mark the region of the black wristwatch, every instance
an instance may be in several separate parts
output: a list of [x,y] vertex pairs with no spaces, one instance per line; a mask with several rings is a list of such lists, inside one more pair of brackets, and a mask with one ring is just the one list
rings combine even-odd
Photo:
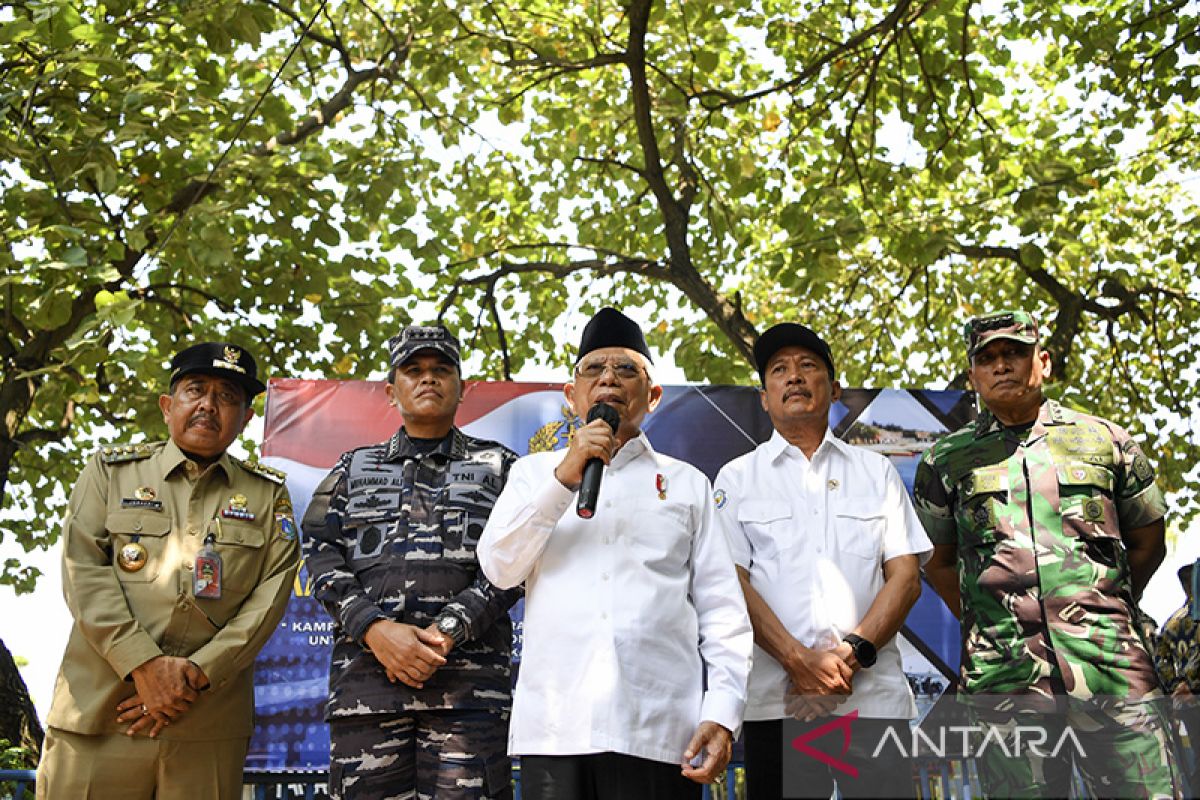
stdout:
[[436,624],[437,630],[447,636],[449,636],[456,646],[462,645],[466,641],[468,633],[466,625],[458,615],[448,611],[439,615],[436,619]]
[[869,668],[875,664],[877,660],[877,651],[874,644],[862,637],[855,634],[847,634],[842,640],[850,645],[854,653],[855,659],[862,668]]

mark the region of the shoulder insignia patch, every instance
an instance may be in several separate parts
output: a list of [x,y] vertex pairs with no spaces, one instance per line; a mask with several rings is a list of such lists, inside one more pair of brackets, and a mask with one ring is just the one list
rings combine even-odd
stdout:
[[1140,452],[1134,456],[1132,467],[1133,473],[1138,480],[1143,481],[1148,481],[1154,479],[1154,472],[1147,459]]
[[277,484],[283,485],[286,480],[286,474],[282,471],[268,466],[259,462],[251,462],[238,459],[238,463],[249,472]]
[[100,455],[103,462],[107,464],[113,464],[141,460],[149,457],[155,450],[153,444],[143,443],[134,445],[105,446],[100,449]]

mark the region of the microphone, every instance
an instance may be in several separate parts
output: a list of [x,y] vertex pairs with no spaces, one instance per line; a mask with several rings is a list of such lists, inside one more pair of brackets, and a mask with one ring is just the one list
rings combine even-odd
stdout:
[[[604,466],[604,462],[598,458],[591,458],[585,466],[577,500],[577,513],[580,518],[589,519],[594,516]],[[603,403],[597,403],[592,406],[587,415],[587,424],[599,418],[609,424],[614,434],[616,434],[620,420],[618,412],[610,405]]]

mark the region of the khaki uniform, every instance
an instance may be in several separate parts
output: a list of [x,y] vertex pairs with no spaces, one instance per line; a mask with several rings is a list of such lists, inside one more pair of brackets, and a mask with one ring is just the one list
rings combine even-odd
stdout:
[[[218,785],[228,787],[235,773],[239,790],[246,745],[253,729],[253,661],[283,616],[298,566],[296,531],[283,474],[225,455],[203,471],[171,442],[101,450],[86,466],[72,492],[63,534],[64,596],[75,620],[61,667],[48,720],[49,732],[38,777],[38,797],[100,795],[128,788],[133,779],[128,761],[120,770],[86,769],[87,753],[94,749],[97,761],[112,762],[113,736],[124,737],[125,726],[116,722],[116,706],[136,692],[129,673],[139,665],[159,655],[187,657],[204,671],[211,684],[182,716],[159,733],[161,750],[145,768],[157,771],[160,797],[165,783],[177,783],[178,773],[165,782],[162,760],[167,753],[179,754],[172,772],[219,751],[228,765]],[[195,598],[193,588],[194,560],[210,531],[223,563],[220,599]],[[194,764],[200,785],[183,783],[183,796],[218,796],[212,763]],[[136,543],[145,548],[145,566],[135,571],[122,567],[121,548]],[[130,742],[128,753],[147,752],[147,741]],[[229,740],[240,740],[240,759],[230,757]],[[207,743],[189,751],[180,743]]]

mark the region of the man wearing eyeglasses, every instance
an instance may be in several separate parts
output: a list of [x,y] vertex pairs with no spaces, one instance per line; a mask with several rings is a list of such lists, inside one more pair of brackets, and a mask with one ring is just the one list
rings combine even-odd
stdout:
[[[701,787],[721,774],[729,760],[732,736],[741,722],[752,642],[751,629],[726,541],[713,525],[709,481],[696,468],[655,452],[640,429],[645,416],[657,406],[663,391],[649,376],[650,353],[639,326],[617,310],[605,308],[584,329],[573,380],[564,387],[567,401],[581,418],[598,402],[612,406],[620,418],[615,432],[600,418],[577,430],[566,450],[534,454],[518,460],[487,524],[478,551],[484,572],[499,587],[526,585],[524,647],[510,730],[510,754],[522,756],[522,796],[534,800],[699,798]],[[584,519],[573,509],[588,460],[606,463],[594,516]]]
[[[961,686],[977,719],[1006,744],[987,748],[977,761],[986,796],[1068,796],[1073,758],[1093,797],[1152,797],[1172,795],[1173,767],[1160,710],[1162,695],[1154,664],[1135,619],[1135,603],[1164,556],[1165,503],[1151,466],[1130,434],[1109,421],[1071,410],[1045,397],[1042,386],[1051,373],[1050,355],[1040,347],[1038,322],[1027,311],[1011,310],[972,319],[965,328],[970,381],[984,407],[977,420],[942,439],[923,456],[914,483],[918,513],[935,546],[925,576],[962,622]],[[1020,747],[1023,727],[1027,744],[1033,724],[1044,730],[1045,748]],[[1077,741],[1056,748],[1068,728]]]

